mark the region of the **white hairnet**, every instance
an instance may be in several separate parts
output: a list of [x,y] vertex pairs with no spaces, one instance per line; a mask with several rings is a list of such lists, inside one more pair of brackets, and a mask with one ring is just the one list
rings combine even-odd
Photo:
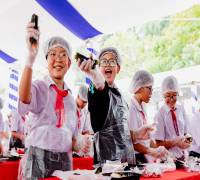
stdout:
[[165,78],[162,83],[162,93],[165,94],[167,92],[178,92],[179,90],[177,79],[173,76],[169,76]]
[[103,49],[99,52],[98,56],[98,60],[99,59],[104,55],[108,53],[114,53],[112,54],[116,57],[116,61],[118,65],[121,65],[122,63],[122,61],[119,53],[117,49],[113,47],[108,47]]
[[88,87],[84,85],[81,85],[79,88],[78,94],[80,98],[84,101],[88,101]]
[[136,72],[133,77],[130,85],[130,92],[132,93],[136,93],[140,88],[148,86],[153,86],[153,76],[148,72],[144,70],[140,70]]
[[3,100],[4,99],[0,98],[0,109],[4,108],[3,107]]
[[49,39],[44,43],[44,52],[46,57],[48,53],[51,49],[52,49],[56,47],[61,47],[65,49],[66,50],[69,57],[71,60],[71,49],[69,43],[67,41],[60,37],[53,37]]

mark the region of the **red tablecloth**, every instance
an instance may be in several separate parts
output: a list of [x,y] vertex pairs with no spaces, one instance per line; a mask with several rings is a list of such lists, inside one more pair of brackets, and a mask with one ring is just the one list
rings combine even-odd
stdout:
[[[19,161],[8,161],[4,162],[0,162],[0,180],[17,180],[18,171]],[[89,169],[89,170],[93,169],[93,158],[73,158],[73,169]]]
[[87,157],[89,158],[73,158],[73,167],[74,171],[76,169],[85,169],[92,170],[93,168],[93,158]]
[[9,161],[7,162],[1,162],[0,165],[0,180],[17,180],[18,171],[19,161]]
[[[183,170],[177,170],[173,172],[168,172],[164,173],[162,177],[156,178],[148,178],[142,177],[139,179],[144,180],[200,180],[200,173],[195,173],[187,172]],[[1,162],[0,165],[0,180],[17,180],[17,176],[19,161],[15,161],[13,162]],[[83,169],[92,169],[93,162],[93,158],[75,158],[73,159],[74,165],[74,169],[78,169],[76,168]],[[58,180],[58,178],[47,178],[44,180]]]
[[191,172],[187,172],[184,170],[178,170],[171,172],[167,172],[162,175],[161,177],[157,178],[149,178],[141,177],[140,180],[200,180],[200,174],[198,173]]

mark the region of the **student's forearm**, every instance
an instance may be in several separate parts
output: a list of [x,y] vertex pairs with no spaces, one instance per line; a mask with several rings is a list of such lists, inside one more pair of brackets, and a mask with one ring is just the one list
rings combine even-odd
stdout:
[[130,130],[130,133],[133,144],[137,138],[137,132],[133,130]]
[[3,152],[3,146],[0,142],[0,154],[4,153]]
[[131,138],[133,143],[137,140],[141,138],[140,131],[136,130],[130,130]]
[[134,149],[140,153],[144,154],[148,154],[149,150],[150,149],[145,146],[141,144],[137,143],[138,144],[134,144]]
[[166,140],[160,141],[162,140],[156,140],[157,147],[158,146],[163,146],[167,149],[169,149],[175,146],[176,146],[176,142],[173,140]]
[[19,97],[22,102],[25,103],[29,104],[31,100],[31,91],[32,75],[32,68],[30,68],[26,66],[25,67],[20,81],[19,92]]

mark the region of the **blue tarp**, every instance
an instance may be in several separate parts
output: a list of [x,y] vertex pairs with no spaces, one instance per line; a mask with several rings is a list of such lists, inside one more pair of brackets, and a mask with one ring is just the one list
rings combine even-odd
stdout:
[[36,0],[40,5],[56,19],[64,26],[76,36],[83,40],[85,40],[89,38],[91,38],[100,34],[102,34],[102,33],[94,28],[78,11],[66,0]]

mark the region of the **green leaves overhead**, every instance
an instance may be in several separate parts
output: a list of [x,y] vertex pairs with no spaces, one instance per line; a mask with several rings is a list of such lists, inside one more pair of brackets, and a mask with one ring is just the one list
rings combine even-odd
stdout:
[[146,69],[153,73],[167,71],[200,64],[200,5],[195,5],[189,9],[169,17],[163,18],[163,20],[156,21],[150,22],[145,24],[140,27],[132,27],[127,30],[128,31],[120,32],[108,35],[104,35],[93,39],[92,41],[98,41],[101,48],[108,46],[113,46],[121,50],[122,57],[123,63],[120,74],[118,78],[131,75],[140,68]]

